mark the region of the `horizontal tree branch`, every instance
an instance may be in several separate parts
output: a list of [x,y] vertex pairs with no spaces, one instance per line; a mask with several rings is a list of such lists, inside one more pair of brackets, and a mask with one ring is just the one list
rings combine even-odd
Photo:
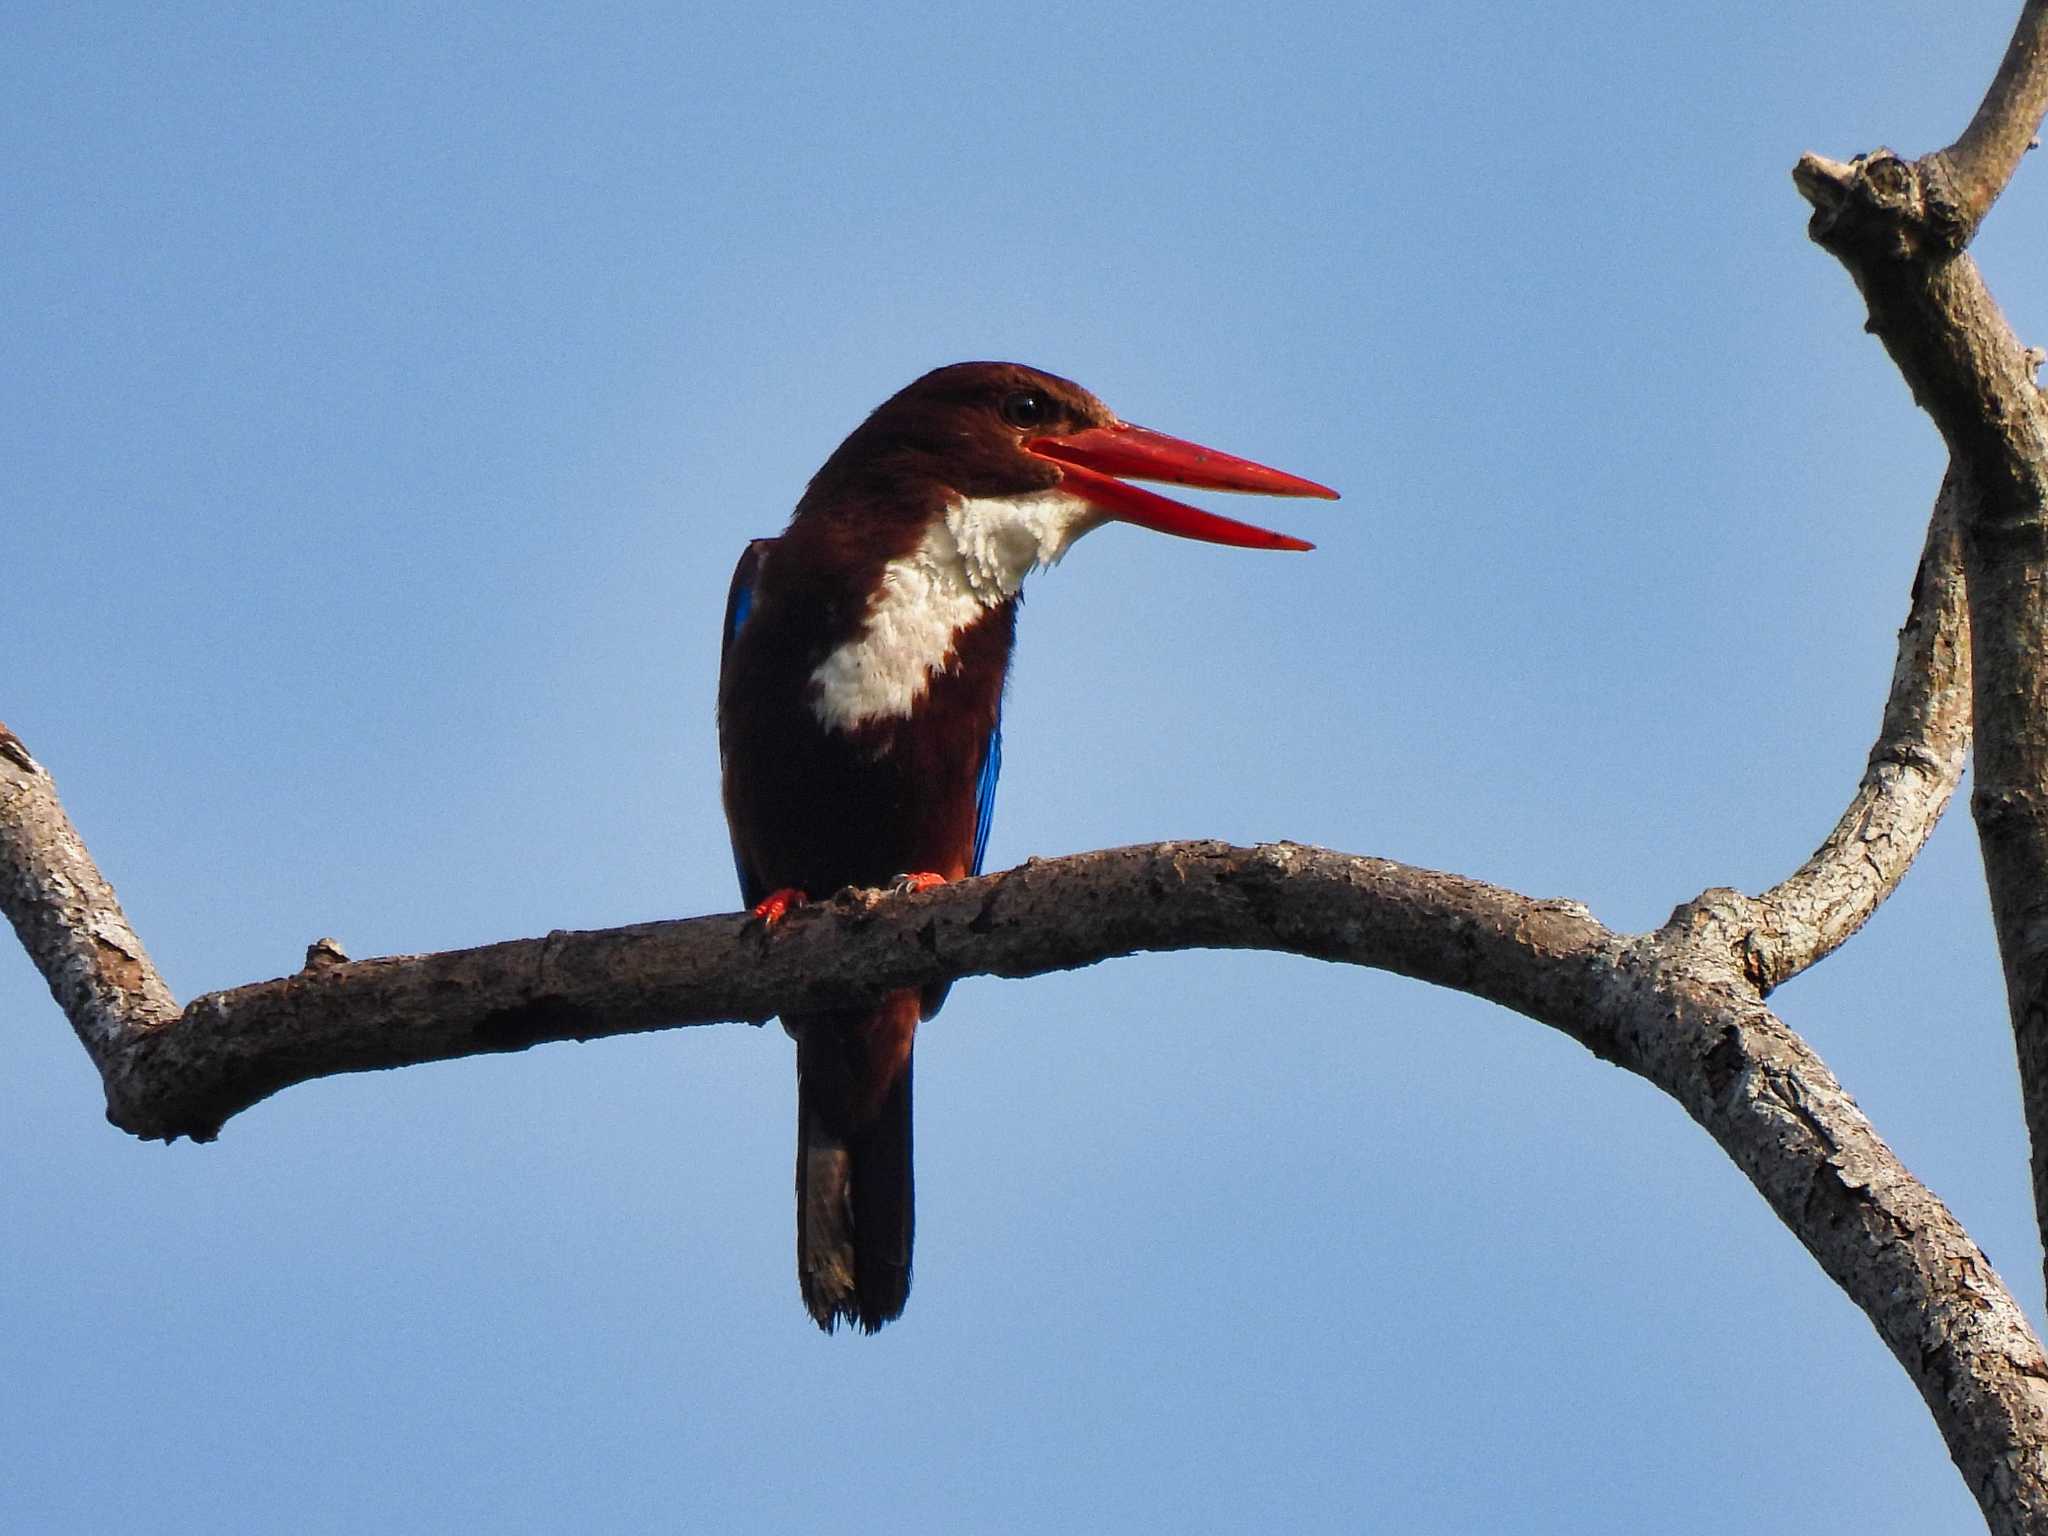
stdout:
[[741,913],[548,936],[441,954],[346,962],[193,1000],[179,1029],[138,1037],[127,1083],[140,1092],[109,1105],[115,1123],[144,1137],[210,1136],[226,1118],[282,1087],[317,1076],[679,1026],[820,1010],[882,991],[979,974],[1024,978],[1147,950],[1265,948],[1382,968],[1470,991],[1559,1026],[1603,1050],[1571,962],[1613,950],[1614,939],[1575,904],[1540,902],[1458,877],[1288,843],[1243,849],[1215,843],[1168,843],[1049,859],[913,897],[858,890],[794,911],[771,928]]
[[1949,1211],[1902,1167],[1818,1058],[1764,1006],[1740,959],[1755,904],[1733,892],[1709,892],[1653,935],[1615,935],[1574,901],[1538,900],[1461,877],[1294,844],[1169,843],[1071,855],[909,896],[851,890],[769,926],[738,914],[526,940],[443,954],[347,962],[317,944],[300,974],[196,998],[172,1024],[160,1021],[150,987],[69,983],[94,947],[48,937],[73,914],[61,887],[79,881],[97,892],[96,921],[115,907],[68,824],[51,817],[55,789],[16,742],[0,779],[0,859],[29,859],[0,886],[37,963],[54,960],[53,990],[104,1063],[110,1119],[141,1136],[210,1138],[226,1118],[287,1085],[325,1075],[717,1020],[752,1020],[965,975],[1031,976],[1143,951],[1253,947],[1384,969],[1481,996],[1547,1023],[1668,1092],[1718,1141],[1830,1275],[1863,1308],[1932,1408],[1958,1464],[1990,1511],[2024,1509],[2047,1482],[2048,1364],[2012,1297]]

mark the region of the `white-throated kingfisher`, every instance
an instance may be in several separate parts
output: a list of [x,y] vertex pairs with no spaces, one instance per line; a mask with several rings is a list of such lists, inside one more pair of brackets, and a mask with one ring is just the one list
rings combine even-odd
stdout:
[[[849,886],[918,889],[980,873],[1000,761],[1000,715],[1022,580],[1111,519],[1204,541],[1256,549],[1309,550],[1309,544],[1185,505],[1119,478],[1269,495],[1335,497],[1328,487],[1121,421],[1095,397],[1069,381],[1013,363],[961,363],[928,373],[878,407],[817,471],[780,537],[752,541],[737,566],[726,611],[718,707],[724,801],[744,901],[771,924],[793,905]],[[871,1005],[785,1018],[798,1059],[797,1266],[805,1306],[828,1333],[843,1319],[870,1333],[900,1313],[909,1291],[913,1227],[911,1059],[915,1026],[937,1010],[947,988],[892,992]]]

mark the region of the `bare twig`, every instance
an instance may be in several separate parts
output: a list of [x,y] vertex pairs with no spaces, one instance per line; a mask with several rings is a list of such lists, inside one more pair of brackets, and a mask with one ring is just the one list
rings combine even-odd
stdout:
[[1964,245],[2009,181],[2048,111],[2048,0],[2027,0],[1996,76],[1968,127],[1937,159],[1944,163],[1953,186]]
[[1902,879],[1945,809],[1967,761],[1970,732],[1967,612],[1952,483],[1945,479],[1930,522],[1880,729],[1858,789],[1833,831],[1799,870],[1756,899],[1745,955],[1750,975],[1766,993],[1834,951],[1868,919]]
[[0,904],[111,1091],[123,1074],[126,1052],[141,1038],[178,1017],[178,1006],[126,919],[110,885],[104,880],[62,807],[50,777],[9,729],[0,723]]

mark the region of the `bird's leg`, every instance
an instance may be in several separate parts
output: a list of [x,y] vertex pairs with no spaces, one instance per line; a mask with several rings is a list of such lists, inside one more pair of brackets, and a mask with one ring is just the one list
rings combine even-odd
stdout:
[[886,888],[893,894],[905,895],[923,892],[948,883],[943,875],[928,871],[899,874]]
[[807,893],[797,888],[786,887],[776,889],[752,908],[752,916],[771,926],[779,921],[791,910],[808,902]]

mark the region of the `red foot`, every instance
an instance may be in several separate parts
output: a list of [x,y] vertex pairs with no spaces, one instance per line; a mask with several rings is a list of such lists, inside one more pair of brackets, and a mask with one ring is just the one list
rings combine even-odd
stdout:
[[780,920],[792,909],[808,902],[808,894],[799,889],[786,887],[775,890],[752,908],[752,915],[767,924],[772,925]]
[[896,894],[913,894],[929,890],[948,883],[945,876],[931,872],[917,872],[898,875],[887,889]]

